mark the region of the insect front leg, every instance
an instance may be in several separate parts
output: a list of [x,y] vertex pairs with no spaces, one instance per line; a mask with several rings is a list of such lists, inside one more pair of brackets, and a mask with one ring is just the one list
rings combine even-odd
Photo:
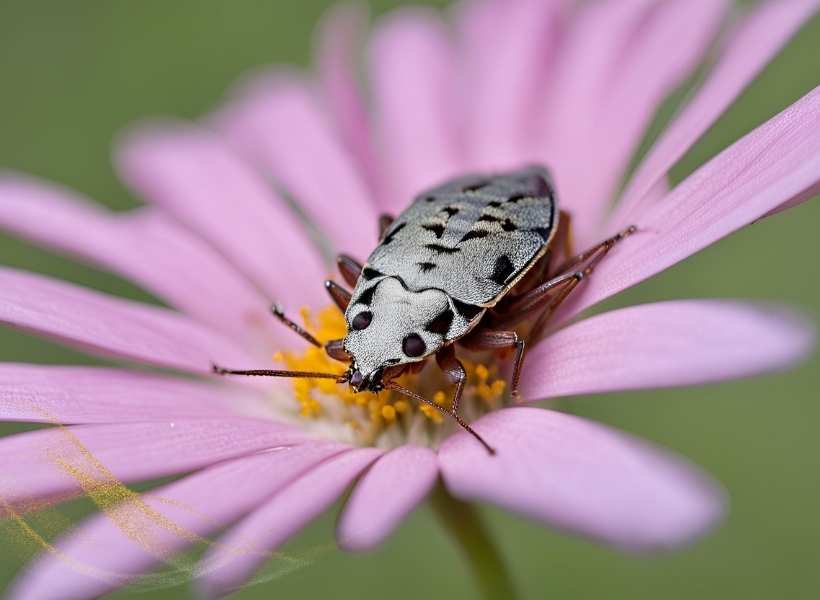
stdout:
[[511,394],[514,401],[519,403],[520,399],[518,390],[525,347],[525,343],[514,330],[498,330],[485,328],[479,327],[459,342],[465,347],[472,350],[500,350],[514,347],[513,370],[511,381]]
[[456,385],[456,388],[451,407],[451,413],[457,417],[460,403],[466,378],[466,372],[463,366],[456,356],[453,345],[442,347],[436,354],[436,361],[448,380]]
[[331,298],[340,310],[343,312],[347,309],[352,296],[351,292],[342,287],[331,280],[326,280],[324,284],[327,291]]
[[378,221],[378,235],[379,239],[382,239],[387,229],[392,223],[395,219],[392,215],[386,214],[380,214]]
[[328,355],[335,360],[346,363],[351,361],[351,357],[344,347],[344,339],[335,339],[327,342],[324,347],[325,350]]
[[363,266],[358,261],[347,255],[341,254],[337,256],[337,267],[342,277],[349,286],[354,287],[359,279]]

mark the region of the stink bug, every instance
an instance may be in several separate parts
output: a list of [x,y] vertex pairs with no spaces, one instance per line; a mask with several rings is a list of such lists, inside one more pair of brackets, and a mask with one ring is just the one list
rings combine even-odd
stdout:
[[[491,453],[495,450],[462,419],[458,411],[466,374],[454,351],[457,345],[469,350],[513,350],[512,395],[515,400],[527,340],[513,329],[525,321],[533,322],[525,338],[535,339],[555,310],[619,240],[636,231],[633,226],[552,268],[551,263],[558,241],[563,245],[563,257],[570,257],[569,214],[559,211],[557,200],[547,169],[533,166],[488,176],[472,175],[454,179],[421,194],[395,219],[385,216],[380,219],[380,241],[364,265],[343,254],[337,260],[339,271],[352,292],[328,279],[324,284],[333,301],[344,312],[348,335],[323,346],[329,357],[350,365],[344,374],[272,370],[236,370],[213,366],[214,373],[284,377],[330,378],[349,385],[357,392],[390,389],[449,414]],[[432,356],[456,390],[449,410],[396,383],[395,379],[408,369],[415,369]],[[322,346],[310,333],[288,318],[275,306],[272,313],[311,344]]]

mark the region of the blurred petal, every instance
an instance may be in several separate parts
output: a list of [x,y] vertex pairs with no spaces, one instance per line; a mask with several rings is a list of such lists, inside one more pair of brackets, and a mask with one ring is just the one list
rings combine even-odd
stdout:
[[[204,560],[205,571],[201,585],[207,597],[216,597],[228,594],[243,584],[261,564],[270,558],[270,551],[275,549],[335,502],[349,484],[384,451],[373,448],[358,448],[335,456],[320,464],[285,488],[227,532],[223,537],[219,546],[214,547]],[[230,549],[236,546],[249,549],[246,553],[239,555]]]
[[0,267],[0,323],[46,337],[93,354],[138,361],[146,364],[201,373],[210,371],[211,362],[254,366],[257,362],[226,338],[178,313],[165,309],[125,300],[34,274]]
[[228,459],[279,446],[305,442],[305,434],[300,430],[264,420],[223,417],[217,420],[167,421],[163,423],[131,423],[108,425],[82,425],[41,430],[8,436],[0,439],[0,464],[4,465],[0,479],[0,498],[6,503],[24,510],[37,506],[37,502],[57,500],[85,492],[100,495],[110,486],[109,502],[122,497],[116,494],[119,483],[137,482],[195,470]]
[[193,126],[176,123],[144,128],[130,134],[120,150],[118,165],[121,176],[143,197],[156,203],[209,242],[255,283],[271,299],[293,309],[304,305],[321,306],[327,303],[321,284],[327,273],[319,255],[291,210],[275,193],[273,188],[247,166],[217,137]]
[[419,8],[399,9],[379,22],[372,39],[369,53],[378,147],[377,151],[382,159],[383,179],[381,189],[385,194],[381,201],[385,210],[397,213],[406,207],[414,196],[426,188],[463,171],[464,162],[457,145],[456,130],[458,103],[454,49],[445,26],[434,12]]
[[182,311],[235,335],[253,335],[265,330],[274,337],[267,304],[261,294],[256,290],[214,251],[201,241],[160,214],[150,210],[133,211],[122,216],[111,213],[76,195],[51,184],[16,175],[0,177],[0,227],[34,242],[72,255],[125,277]]
[[561,32],[560,27],[566,3],[546,0],[517,0],[505,1],[492,0],[465,3],[457,17],[462,34],[461,57],[464,63],[462,84],[466,115],[464,126],[465,142],[471,169],[490,170],[519,167],[531,157],[525,155],[532,132],[536,107],[542,106],[545,87],[552,88],[551,69]]
[[366,8],[359,2],[352,4],[341,4],[332,6],[320,24],[316,44],[316,65],[322,93],[328,102],[328,109],[348,150],[355,158],[364,178],[372,189],[376,187],[378,178],[370,128],[363,91],[357,74],[363,49],[367,22]]
[[676,86],[680,85],[698,64],[715,36],[729,5],[728,0],[671,0],[656,5],[635,35],[618,54],[620,58],[609,73],[605,90],[600,96],[600,104],[588,135],[579,146],[578,152],[566,153],[560,148],[549,156],[549,161],[555,160],[555,174],[560,195],[573,215],[574,234],[579,244],[585,246],[593,241],[621,177],[659,105]]
[[375,462],[358,483],[346,505],[338,523],[336,536],[340,547],[346,550],[369,550],[380,544],[397,526],[414,507],[424,499],[436,481],[438,470],[436,454],[428,448],[406,445],[394,449]]
[[181,419],[210,419],[225,417],[270,415],[269,398],[244,386],[221,385],[122,369],[90,367],[58,366],[0,363],[0,420],[62,424],[116,423],[157,421],[162,422]]
[[565,313],[574,313],[639,282],[665,269],[734,231],[797,199],[805,200],[811,197],[806,192],[820,183],[820,86],[790,107],[738,141],[701,167],[660,201],[656,202],[634,221],[640,231],[615,247],[575,296]]
[[650,550],[674,546],[688,541],[710,528],[722,514],[723,500],[721,490],[702,474],[681,460],[621,433],[567,414],[533,408],[513,408],[490,413],[472,425],[499,452],[493,457],[468,434],[460,431],[444,442],[438,454],[446,486],[456,496],[465,500],[485,500],[541,521],[562,530],[577,533],[630,550]]
[[334,249],[366,258],[377,239],[377,213],[371,201],[370,194],[355,164],[335,134],[312,93],[302,84],[294,80],[264,76],[250,82],[238,95],[238,99],[217,115],[216,120],[221,130],[277,181],[281,183],[296,202],[329,238]]
[[735,302],[705,300],[664,302],[631,307],[594,316],[567,327],[543,340],[528,353],[520,389],[524,397],[532,400],[565,395],[699,384],[753,375],[789,367],[807,355],[813,346],[813,325],[784,310]]
[[641,164],[624,192],[614,220],[621,224],[638,215],[635,211],[647,192],[686,152],[708,129],[783,47],[800,27],[816,12],[820,3],[816,0],[788,0],[764,3],[738,24],[719,60],[698,92],[663,133]]
[[[56,543],[57,553],[43,553],[16,581],[9,595],[13,599],[63,599],[96,598],[131,581],[135,577],[149,571],[188,546],[197,543],[207,543],[205,538],[252,510],[293,479],[320,461],[340,451],[344,446],[317,443],[280,449],[219,464],[170,484],[133,498],[90,519]],[[170,574],[188,579],[198,573],[174,570]],[[236,546],[232,551],[241,553],[244,549]]]

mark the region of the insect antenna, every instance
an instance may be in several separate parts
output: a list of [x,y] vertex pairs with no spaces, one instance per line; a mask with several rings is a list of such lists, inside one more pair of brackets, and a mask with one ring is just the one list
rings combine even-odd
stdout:
[[319,372],[300,371],[278,370],[263,369],[243,370],[227,369],[212,363],[212,372],[219,375],[232,375],[255,376],[298,378],[316,378],[335,379],[338,384],[347,381],[346,374],[339,374]]
[[390,389],[415,400],[432,406],[441,412],[454,418],[458,424],[474,437],[487,451],[491,455],[496,455],[496,450],[491,446],[468,424],[455,412],[449,411],[430,400],[393,382],[387,382],[383,384],[386,389]]

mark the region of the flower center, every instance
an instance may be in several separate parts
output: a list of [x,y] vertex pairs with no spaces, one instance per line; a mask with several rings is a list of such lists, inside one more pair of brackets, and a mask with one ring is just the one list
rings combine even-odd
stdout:
[[[453,419],[427,403],[419,405],[390,389],[376,393],[367,391],[357,392],[346,383],[339,384],[329,379],[293,379],[293,386],[296,410],[307,428],[340,440],[368,446],[393,447],[406,443],[412,443],[434,447],[453,428]],[[490,361],[481,362],[477,357],[459,357],[467,374],[459,412],[468,422],[503,405],[506,399],[506,382],[499,377],[497,364]],[[417,373],[406,373],[397,378],[397,383],[428,398],[445,410],[450,409],[455,386],[446,381],[434,361],[430,361]],[[303,353],[277,352],[273,359],[290,370],[343,373],[343,364],[331,359],[323,349],[310,346]],[[323,309],[314,317],[306,307],[300,311],[305,328],[322,343],[345,337],[347,330],[343,315],[334,305]]]

